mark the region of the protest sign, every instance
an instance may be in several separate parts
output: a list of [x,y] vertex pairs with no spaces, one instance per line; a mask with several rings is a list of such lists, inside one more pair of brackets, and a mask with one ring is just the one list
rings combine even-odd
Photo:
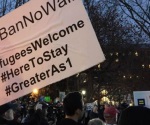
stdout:
[[0,105],[32,92],[33,89],[35,88],[39,89],[48,85],[56,82],[73,75],[77,73],[87,69],[101,62],[105,59],[102,51],[93,29],[91,23],[89,19],[86,11],[81,0],[32,0],[17,9],[6,15],[0,19],[0,79]]
[[133,91],[134,103],[135,106],[143,106],[149,108],[150,108],[150,91]]

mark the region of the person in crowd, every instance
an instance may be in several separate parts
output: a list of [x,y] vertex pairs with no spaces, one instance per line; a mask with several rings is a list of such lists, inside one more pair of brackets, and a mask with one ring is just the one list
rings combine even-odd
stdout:
[[104,108],[110,107],[111,106],[107,103],[105,103],[104,106]]
[[120,116],[118,123],[118,125],[149,125],[150,123],[150,109],[145,107],[139,106],[132,106],[130,107],[129,107],[123,110]]
[[37,109],[33,115],[30,119],[30,120],[27,125],[49,125],[48,121],[44,115],[43,111],[41,109]]
[[98,118],[94,118],[94,119],[89,120],[88,125],[105,125],[105,124],[102,120]]
[[48,105],[46,102],[42,101],[43,102],[38,101],[35,106],[35,108],[34,106],[35,112],[30,119],[30,123],[29,121],[30,124],[28,125],[35,125],[37,124],[33,124],[34,121],[38,118],[39,118],[37,121],[38,124],[37,125],[48,125],[47,113]]
[[104,105],[99,105],[99,118],[104,121],[105,121],[104,116]]
[[47,116],[48,104],[47,103],[43,101],[44,102],[37,102],[36,107],[35,105],[35,110],[40,109],[42,110],[44,116]]
[[118,120],[122,111],[128,107],[130,107],[128,106],[130,105],[125,102],[124,102],[120,104],[117,108],[119,112],[117,118],[117,122],[118,124]]
[[95,104],[92,110],[91,109],[90,116],[89,114],[90,119],[97,118],[99,118],[98,106],[96,105]]
[[22,117],[23,119],[21,112],[21,104],[20,106],[19,101],[18,103],[17,101],[13,103],[13,107],[14,115],[14,121],[21,123]]
[[19,125],[22,124],[14,120],[14,113],[13,108],[13,104],[9,103],[7,103],[5,104],[0,106],[0,125],[4,125],[2,124],[7,125]]
[[25,101],[23,101],[21,105],[21,112],[22,120],[27,114],[27,102]]
[[59,122],[59,125],[80,125],[79,120],[82,119],[84,112],[84,104],[83,99],[81,93],[77,92],[70,92],[70,93],[66,95],[63,101],[63,105],[65,114],[65,118]]
[[118,113],[117,109],[113,106],[108,106],[110,107],[106,107],[104,111],[104,117],[106,124],[107,125],[116,125],[117,121],[117,113]]
[[21,122],[24,123],[29,123],[35,112],[35,111],[34,107],[29,107],[28,112],[27,110],[27,115],[23,118]]

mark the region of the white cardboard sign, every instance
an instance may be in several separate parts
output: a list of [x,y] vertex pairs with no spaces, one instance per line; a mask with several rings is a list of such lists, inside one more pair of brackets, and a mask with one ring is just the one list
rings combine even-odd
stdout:
[[143,106],[149,108],[150,108],[150,91],[135,91],[133,92],[134,100],[134,105],[137,106]]
[[105,60],[104,56],[89,19],[86,11],[81,0],[32,0],[10,13],[6,15],[0,19],[0,79],[0,105],[8,102],[31,92],[35,88],[39,89],[48,85],[56,82],[73,75],[77,73],[87,69]]

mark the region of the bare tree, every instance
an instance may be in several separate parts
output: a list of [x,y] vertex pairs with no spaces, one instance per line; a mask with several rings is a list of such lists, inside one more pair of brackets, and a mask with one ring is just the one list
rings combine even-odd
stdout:
[[127,16],[134,21],[134,24],[135,22],[140,30],[138,31],[143,32],[148,36],[146,37],[149,37],[150,39],[150,0],[119,0],[122,9]]
[[[106,58],[106,62],[102,63],[99,69],[97,65],[96,66],[88,70],[87,74],[90,79],[88,82],[88,86],[90,86],[89,84],[93,84],[93,87],[90,87],[89,90],[88,91],[92,92],[91,88],[95,88],[93,92],[93,95],[90,93],[92,98],[94,94],[100,95],[99,93],[104,86],[108,88],[113,88],[113,91],[110,91],[112,95],[121,91],[120,88],[126,88],[123,83],[122,79],[121,74],[133,71],[129,71],[128,67],[131,63],[127,61],[129,57],[127,55],[129,51],[134,51],[134,47],[140,42],[143,40],[140,36],[140,32],[137,31],[135,25],[128,20],[124,15],[123,11],[120,8],[119,2],[116,0],[115,1],[109,0],[85,0],[84,3],[90,18],[95,31],[98,39],[101,45]],[[131,89],[127,89],[129,93],[130,91],[131,93]],[[123,55],[125,54],[126,56]]]
[[1,17],[12,11],[22,5],[29,1],[30,0],[0,0],[0,17]]

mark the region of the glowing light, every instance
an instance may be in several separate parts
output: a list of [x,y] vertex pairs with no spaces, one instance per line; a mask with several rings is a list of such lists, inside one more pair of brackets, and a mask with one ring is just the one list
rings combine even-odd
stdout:
[[110,53],[111,56],[113,56],[113,53]]
[[100,63],[98,66],[99,70],[100,68]]
[[115,62],[119,62],[119,59],[116,59]]
[[79,72],[76,76],[77,78],[79,76]]
[[33,93],[37,95],[38,93],[38,89],[33,89]]
[[138,56],[138,52],[135,52],[135,56]]
[[102,95],[106,95],[108,93],[107,90],[103,89],[105,90],[101,91],[101,93]]
[[143,69],[145,66],[143,63],[142,65]]
[[85,95],[86,94],[86,90],[82,90],[82,95]]
[[117,57],[118,56],[118,52],[116,52]]
[[105,96],[104,96],[101,100],[105,102],[110,102],[109,98]]
[[131,104],[130,102],[129,106],[133,106],[132,102]]
[[88,81],[84,80],[83,83],[86,83]]

